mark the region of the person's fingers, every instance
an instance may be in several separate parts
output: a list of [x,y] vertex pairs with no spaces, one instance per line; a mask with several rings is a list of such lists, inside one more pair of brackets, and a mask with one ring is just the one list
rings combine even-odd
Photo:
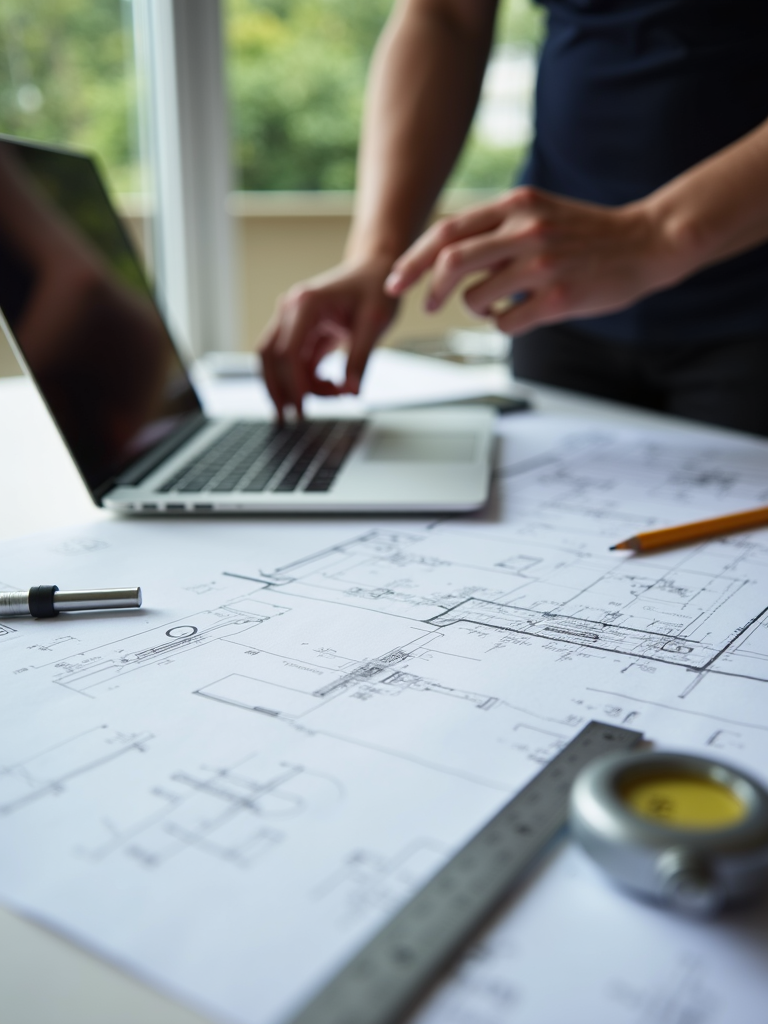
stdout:
[[484,270],[492,273],[496,270],[505,266],[516,256],[518,247],[514,240],[493,232],[446,246],[439,254],[435,262],[425,302],[426,311],[432,312],[440,308],[460,282],[469,275]]
[[561,286],[553,285],[536,292],[531,293],[494,318],[497,328],[507,334],[521,333],[536,327],[556,323],[567,317],[569,310],[567,299],[564,290]]
[[266,354],[262,354],[262,370],[265,383],[270,396],[274,404],[279,422],[283,423],[284,417],[284,412],[287,401],[280,387],[276,370],[271,359]]
[[284,416],[284,409],[287,397],[284,393],[280,384],[275,349],[275,344],[279,328],[279,321],[277,316],[273,316],[272,320],[262,335],[259,345],[259,351],[261,356],[263,377],[268,391],[277,411],[278,419],[282,423]]
[[331,381],[320,378],[315,378],[312,385],[311,393],[322,396],[337,396],[346,392],[343,386],[335,384]]
[[318,366],[325,356],[343,344],[349,338],[349,332],[340,328],[338,324],[325,320],[316,329],[312,338],[308,339],[305,351],[307,366],[310,373],[309,382],[309,390],[314,394],[327,396],[342,394],[344,387],[316,374]]
[[[339,267],[291,289],[281,301],[262,338],[265,382],[281,418],[287,405],[294,405],[300,414],[304,397],[308,392],[324,395],[339,394],[358,387],[370,348],[392,318],[398,301],[383,295],[382,286],[388,267],[387,260],[378,260],[368,265]],[[338,384],[318,376],[318,367],[325,355],[341,346],[348,347],[353,354],[344,383]]]
[[528,260],[514,260],[504,265],[481,281],[466,290],[462,297],[469,310],[479,316],[499,316],[515,303],[515,297],[529,291],[536,291],[550,283],[552,270],[550,261],[545,257],[536,257]]
[[429,267],[433,265],[438,255],[445,247],[464,238],[490,231],[499,225],[505,216],[497,202],[479,207],[440,221],[433,225],[396,260],[385,282],[384,291],[389,295],[394,297],[399,296],[418,280]]
[[293,294],[289,294],[283,304],[278,332],[274,346],[279,386],[289,402],[294,405],[298,415],[302,416],[302,403],[304,395],[311,391],[314,372],[312,361],[312,346],[308,344],[317,325],[323,318],[317,299],[308,289],[297,289]]
[[382,303],[381,298],[377,296],[375,301],[369,301],[362,304],[352,330],[351,344],[347,364],[346,379],[344,385],[344,390],[355,394],[359,393],[361,381],[370,353],[377,340],[392,318],[395,307],[395,302]]
[[520,186],[489,202],[473,207],[454,216],[443,219],[432,226],[395,262],[385,284],[385,293],[398,297],[417,280],[435,261],[441,250],[463,239],[495,230],[510,216],[524,216],[531,222],[522,229],[522,234],[537,233],[536,216],[548,202],[547,194],[530,186]]

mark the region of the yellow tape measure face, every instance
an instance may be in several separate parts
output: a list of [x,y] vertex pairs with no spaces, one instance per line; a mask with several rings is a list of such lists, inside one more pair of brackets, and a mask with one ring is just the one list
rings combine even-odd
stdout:
[[704,775],[697,776],[680,773],[631,778],[623,781],[620,786],[620,796],[627,806],[640,817],[677,828],[696,830],[705,830],[729,828],[744,819],[748,809],[730,788]]

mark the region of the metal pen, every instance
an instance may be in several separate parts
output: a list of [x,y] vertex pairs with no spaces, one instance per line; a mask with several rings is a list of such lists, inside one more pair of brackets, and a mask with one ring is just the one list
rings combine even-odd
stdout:
[[28,592],[10,592],[0,593],[0,618],[29,615],[35,618],[48,618],[56,616],[62,611],[140,608],[142,602],[141,587],[79,591],[60,591],[58,587],[42,585],[30,588]]

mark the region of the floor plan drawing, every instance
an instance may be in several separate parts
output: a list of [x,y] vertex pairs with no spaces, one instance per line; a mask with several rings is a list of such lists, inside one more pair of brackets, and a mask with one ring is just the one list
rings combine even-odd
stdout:
[[[637,729],[655,744],[722,757],[768,780],[768,530],[755,530],[641,557],[609,548],[637,531],[768,503],[768,450],[759,443],[588,429],[578,424],[521,417],[505,423],[496,488],[486,512],[421,520],[106,522],[39,541],[20,541],[4,551],[4,576],[63,580],[81,556],[109,582],[135,576],[146,602],[136,613],[0,622],[0,892],[3,898],[229,1023],[279,1024],[384,921],[592,718]],[[543,1020],[620,1024],[728,1024],[768,998],[764,973],[748,965],[766,962],[765,911],[732,923],[735,946],[724,933],[665,921],[607,886],[569,846],[534,871],[522,894],[423,1010],[423,1024],[539,1024]],[[569,966],[561,987],[547,979],[542,949]],[[723,1000],[739,978],[737,1010]],[[731,946],[750,953],[733,960]]]
[[192,615],[157,629],[138,634],[107,648],[98,648],[61,658],[52,665],[51,678],[54,682],[79,691],[90,691],[121,676],[148,665],[168,663],[180,655],[192,652],[213,641],[243,633],[272,616],[281,614],[286,610],[245,596],[237,602]]
[[421,884],[425,883],[445,861],[446,850],[438,844],[426,838],[418,838],[392,856],[383,856],[367,850],[355,850],[346,859],[342,867],[316,887],[312,895],[335,915],[338,923],[344,926],[350,921],[384,909],[394,909]]
[[290,764],[264,765],[256,755],[242,760],[232,767],[214,769],[202,767],[193,772],[177,771],[162,785],[154,787],[147,798],[154,806],[145,817],[126,825],[116,825],[110,818],[101,822],[109,839],[83,853],[97,861],[120,850],[148,867],[155,867],[192,848],[244,868],[250,867],[261,857],[279,845],[284,837],[280,824],[302,814],[310,804],[339,801],[344,789],[338,781]]
[[69,786],[81,777],[131,753],[143,753],[152,738],[151,734],[133,734],[119,732],[104,725],[86,730],[52,746],[37,751],[15,763],[0,763],[0,816],[15,814],[41,798],[64,794]]

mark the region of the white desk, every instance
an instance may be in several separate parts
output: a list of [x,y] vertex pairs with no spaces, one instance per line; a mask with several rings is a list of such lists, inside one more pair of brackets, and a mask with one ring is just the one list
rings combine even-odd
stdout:
[[[131,978],[53,934],[4,910],[0,910],[0,1001],[3,1024],[169,1024],[190,1024],[203,1018],[176,1005]],[[38,397],[25,379],[15,378],[0,381],[0,428],[4,442],[0,451],[0,469],[3,474],[5,499],[0,507],[0,538],[7,539],[62,525],[86,524],[107,518],[109,513],[94,507]],[[537,409],[582,417],[589,422],[644,426],[661,425],[673,431],[720,434],[720,430],[543,388],[531,391]]]

